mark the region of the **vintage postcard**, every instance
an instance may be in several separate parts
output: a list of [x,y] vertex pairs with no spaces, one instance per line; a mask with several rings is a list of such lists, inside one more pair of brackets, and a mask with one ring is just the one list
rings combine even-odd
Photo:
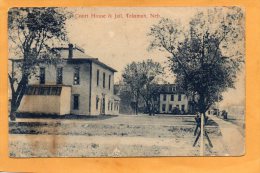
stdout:
[[245,155],[245,10],[240,6],[219,7],[206,7],[63,7],[30,7],[10,8],[8,12],[8,63],[9,135],[9,157],[144,157],[167,156],[240,156]]

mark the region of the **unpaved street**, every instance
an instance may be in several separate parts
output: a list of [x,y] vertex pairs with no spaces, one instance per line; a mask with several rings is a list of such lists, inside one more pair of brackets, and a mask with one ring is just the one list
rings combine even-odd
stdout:
[[[91,118],[87,119],[40,119],[18,118],[15,123],[10,123],[10,134],[9,138],[10,152],[10,157],[100,157],[123,157],[146,156],[190,156],[199,155],[199,141],[196,147],[191,147],[195,139],[193,134],[195,123],[193,116],[180,116],[160,115],[154,116],[140,115],[136,116],[132,115],[120,115],[120,116],[101,119],[95,119]],[[229,151],[223,141],[222,135],[218,125],[213,121],[209,119],[209,124],[206,128],[214,146],[211,149],[206,142],[205,155],[228,155]]]

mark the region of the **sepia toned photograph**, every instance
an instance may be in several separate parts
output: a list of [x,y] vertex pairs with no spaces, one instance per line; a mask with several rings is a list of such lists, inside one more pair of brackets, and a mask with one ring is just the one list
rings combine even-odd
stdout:
[[9,156],[16,158],[47,157],[147,157],[170,156],[240,156],[245,155],[245,11],[242,7],[233,6],[229,7],[72,7],[63,8],[49,7],[11,8],[8,13],[8,45],[9,51],[8,64]]

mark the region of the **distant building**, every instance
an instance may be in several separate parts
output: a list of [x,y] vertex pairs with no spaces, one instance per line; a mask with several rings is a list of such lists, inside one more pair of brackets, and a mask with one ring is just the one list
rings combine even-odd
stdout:
[[[155,113],[166,114],[181,114],[194,113],[194,108],[192,104],[191,100],[184,91],[180,89],[174,84],[159,84],[155,87],[159,88],[157,90],[157,96],[155,101],[157,106],[156,111]],[[135,104],[134,106],[134,100],[129,97],[126,97],[126,95],[132,94],[129,92],[130,90],[128,86],[121,84],[119,85],[115,85],[117,95],[121,98],[120,105],[120,113],[124,114],[133,113],[134,113]],[[145,104],[140,99],[139,104],[139,111],[144,111],[145,109],[144,108]]]
[[174,84],[161,84],[163,85],[158,85],[158,103],[159,109],[158,107],[159,113],[176,114],[185,114],[189,112],[191,108],[190,107],[189,103],[189,99],[187,95],[180,89]]
[[[116,70],[101,62],[97,59],[85,54],[84,50],[69,43],[69,47],[59,48],[55,48],[60,51],[62,61],[63,62],[57,65],[49,64],[41,64],[38,70],[39,75],[29,80],[29,85],[18,109],[18,112],[31,113],[55,114],[62,115],[68,114],[85,115],[100,115],[109,114],[114,115],[119,113],[119,108],[120,100],[118,96],[114,95],[114,74]],[[12,60],[14,64],[17,60]]]

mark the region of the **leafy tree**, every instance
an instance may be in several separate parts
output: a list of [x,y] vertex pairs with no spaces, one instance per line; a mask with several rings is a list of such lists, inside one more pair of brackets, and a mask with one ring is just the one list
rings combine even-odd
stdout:
[[159,63],[155,62],[154,62],[150,59],[148,59],[148,60],[140,62],[133,62],[125,67],[123,74],[122,73],[123,80],[129,87],[131,91],[131,94],[134,96],[136,105],[135,108],[135,113],[138,114],[138,107],[140,99],[144,100],[146,106],[146,110],[148,111],[150,115],[154,113],[155,108],[155,104],[154,103],[157,96],[157,92],[156,85],[158,83],[160,74],[163,74],[163,69]]
[[144,101],[146,106],[146,110],[149,114],[150,115],[154,114],[157,108],[158,90],[158,83],[160,82],[160,78],[163,73],[164,75],[163,69],[160,64],[161,63],[155,62],[151,61],[153,60],[148,59],[147,61],[142,61],[144,62],[140,63],[141,68],[141,72],[143,75],[142,81],[143,85],[141,89],[141,95]]
[[140,99],[140,95],[142,84],[140,82],[141,77],[139,73],[138,74],[139,70],[137,63],[136,62],[132,62],[132,63],[127,65],[124,70],[122,75],[123,79],[124,82],[128,85],[130,89],[130,93],[132,94],[134,102],[135,102],[135,113],[137,116],[138,112],[138,104]]
[[15,118],[14,117],[14,113],[19,106],[23,96],[30,77],[36,74],[36,70],[40,63],[53,63],[58,62],[58,53],[54,48],[53,50],[54,45],[58,44],[67,40],[66,35],[65,21],[70,15],[64,9],[60,8],[11,8],[8,13],[9,44],[10,55],[9,56],[18,58],[20,61],[16,61],[17,70],[8,74],[11,91],[12,95],[11,104],[11,117]]
[[229,8],[217,8],[205,10],[197,13],[190,21],[188,26],[181,26],[180,22],[173,20],[164,18],[160,20],[158,24],[152,26],[148,35],[151,37],[150,49],[158,48],[161,51],[165,51],[169,53],[169,66],[171,70],[176,76],[176,83],[194,98],[194,102],[199,112],[205,116],[205,112],[216,102],[222,100],[222,93],[226,91],[229,88],[234,88],[238,72],[239,72],[244,61],[244,46],[244,27],[244,18],[242,10],[237,7],[231,7]]

